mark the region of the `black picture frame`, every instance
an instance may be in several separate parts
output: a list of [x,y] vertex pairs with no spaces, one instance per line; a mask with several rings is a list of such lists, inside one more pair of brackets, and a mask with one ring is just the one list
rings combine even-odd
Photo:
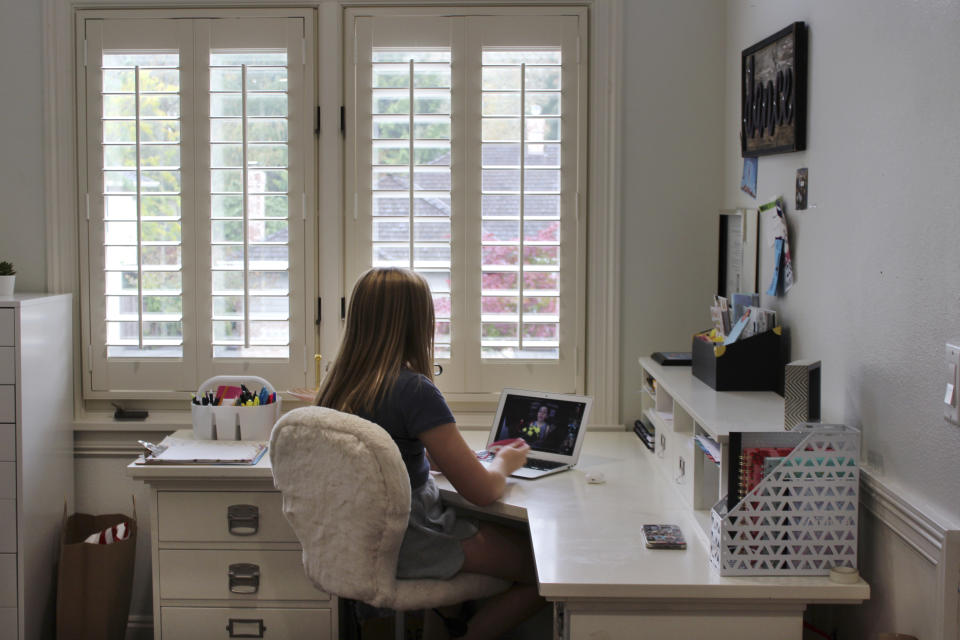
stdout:
[[742,51],[741,58],[741,150],[743,158],[806,150],[807,54],[807,28],[804,22],[795,23]]

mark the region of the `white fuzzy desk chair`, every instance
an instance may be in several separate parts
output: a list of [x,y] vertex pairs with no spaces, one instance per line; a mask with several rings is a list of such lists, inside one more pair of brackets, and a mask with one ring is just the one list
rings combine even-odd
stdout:
[[[395,578],[399,551],[409,517],[411,494],[409,477],[396,444],[383,428],[361,418],[327,408],[309,407],[290,411],[273,427],[269,450],[275,485],[283,494],[283,512],[304,549],[302,559],[306,574],[318,588],[341,597],[362,601],[370,605],[402,611],[434,608],[486,597],[508,589],[508,581],[477,574],[460,573],[449,580]],[[402,637],[402,614],[398,613],[397,637]]]

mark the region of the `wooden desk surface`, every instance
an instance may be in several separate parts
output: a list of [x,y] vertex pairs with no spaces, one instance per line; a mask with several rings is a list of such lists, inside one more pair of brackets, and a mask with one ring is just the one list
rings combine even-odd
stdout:
[[[587,435],[577,468],[535,480],[510,479],[503,499],[483,510],[462,499],[443,476],[436,477],[445,501],[493,516],[527,521],[531,531],[541,594],[551,600],[584,599],[654,599],[718,601],[762,600],[789,603],[858,603],[869,597],[870,587],[861,579],[856,585],[835,584],[825,577],[721,577],[709,564],[709,541],[675,491],[653,468],[639,439],[632,432],[592,432]],[[167,484],[200,480],[222,486],[253,484],[261,488],[273,487],[269,456],[253,467],[128,465],[130,476],[152,483]],[[685,551],[645,549],[639,530],[643,523],[671,523],[681,526],[689,546]],[[487,432],[466,431],[464,435],[472,447],[481,448]],[[586,472],[601,471],[607,481],[603,484],[587,484]]]

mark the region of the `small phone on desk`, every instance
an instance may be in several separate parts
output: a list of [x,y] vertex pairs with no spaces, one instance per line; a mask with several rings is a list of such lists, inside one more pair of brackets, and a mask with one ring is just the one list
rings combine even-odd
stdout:
[[642,527],[642,534],[647,548],[656,549],[686,549],[686,542],[680,529],[677,525],[669,524],[644,524]]

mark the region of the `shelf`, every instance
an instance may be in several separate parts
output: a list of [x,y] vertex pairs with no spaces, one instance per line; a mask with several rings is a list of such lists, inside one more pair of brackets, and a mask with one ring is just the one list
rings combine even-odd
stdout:
[[783,398],[773,392],[718,392],[692,375],[690,367],[663,367],[647,357],[639,358],[644,378],[653,377],[657,382],[657,399],[663,394],[682,407],[704,431],[716,440],[725,440],[731,431],[766,431],[783,429],[784,413]]

